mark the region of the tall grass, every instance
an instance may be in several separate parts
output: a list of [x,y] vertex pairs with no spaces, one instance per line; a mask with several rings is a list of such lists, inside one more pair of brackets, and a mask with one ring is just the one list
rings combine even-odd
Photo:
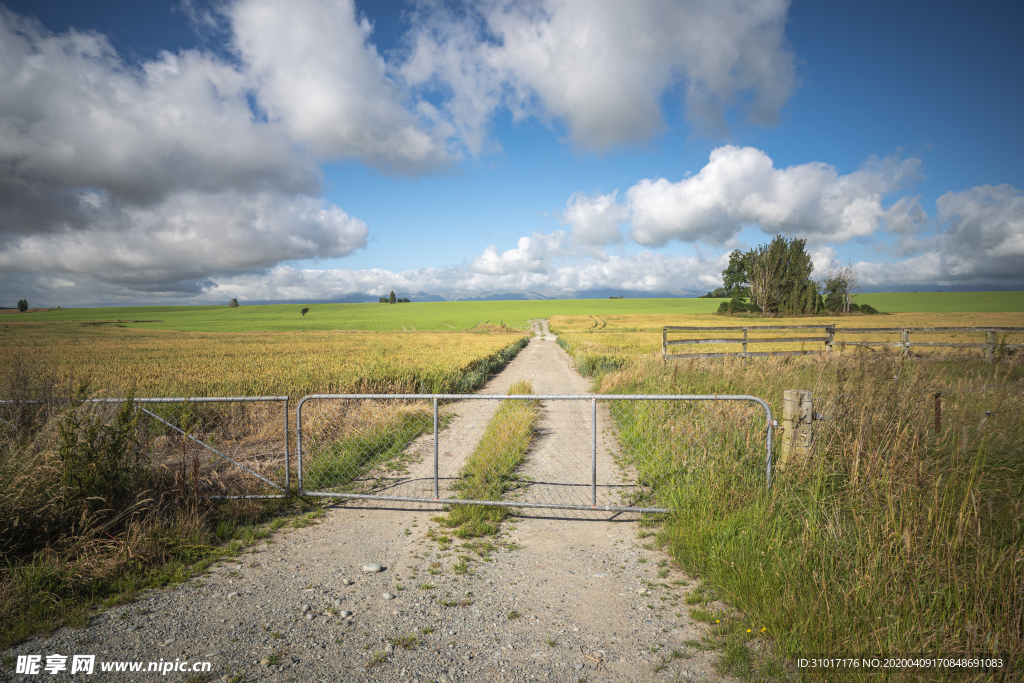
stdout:
[[[661,536],[682,566],[699,574],[775,640],[777,653],[790,658],[811,655],[999,655],[1024,666],[1024,400],[1018,367],[964,363],[925,363],[880,355],[855,359],[761,359],[746,364],[706,361],[673,367],[645,361],[600,378],[600,391],[614,393],[748,393],[763,396],[779,415],[783,389],[811,389],[825,420],[817,422],[812,457],[777,474],[770,491],[765,488],[763,443],[741,422],[723,427],[733,430],[733,441],[697,454],[666,432],[669,424],[648,405],[614,413],[628,454],[659,450],[666,456],[652,460],[662,471],[649,473],[657,497],[671,506],[672,515]],[[941,432],[934,433],[934,393],[942,387],[946,398]]]
[[[540,402],[535,400],[503,400],[486,428],[472,454],[468,457],[452,487],[461,499],[497,501],[508,491],[518,486],[517,469],[523,464],[535,434]],[[496,525],[508,515],[508,509],[503,507],[464,505],[453,505],[447,515],[437,519],[444,526],[456,529],[455,536],[468,537],[496,533]],[[530,381],[518,381],[508,388],[508,395],[534,394]]]

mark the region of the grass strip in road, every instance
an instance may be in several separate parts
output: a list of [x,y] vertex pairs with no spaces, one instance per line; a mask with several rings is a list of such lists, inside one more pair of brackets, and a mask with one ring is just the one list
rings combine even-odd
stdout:
[[[517,469],[523,464],[535,434],[540,404],[539,400],[504,400],[489,423],[475,449],[459,472],[459,478],[453,486],[460,498],[468,500],[501,500],[506,492],[518,486]],[[442,526],[454,529],[453,534],[461,539],[496,533],[498,523],[509,515],[508,508],[471,505],[454,505],[445,516],[435,518]],[[508,391],[509,395],[534,394],[530,381],[521,381],[513,384]]]

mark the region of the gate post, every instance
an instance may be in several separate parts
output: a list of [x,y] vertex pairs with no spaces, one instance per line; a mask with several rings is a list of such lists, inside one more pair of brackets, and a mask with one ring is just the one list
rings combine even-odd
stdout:
[[592,506],[596,508],[597,502],[597,471],[597,405],[596,398],[592,398],[592,489]]
[[813,436],[812,428],[813,412],[812,392],[805,390],[785,390],[783,401],[783,428],[782,449],[779,465],[779,469],[785,469],[791,460],[795,462],[805,459],[810,453]]
[[438,399],[435,395],[433,399],[433,476],[433,493],[434,500],[439,500],[438,447]]

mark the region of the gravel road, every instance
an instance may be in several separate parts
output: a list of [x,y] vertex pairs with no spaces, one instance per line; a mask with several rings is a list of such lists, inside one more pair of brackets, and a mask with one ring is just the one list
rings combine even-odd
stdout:
[[[438,544],[431,506],[350,501],[326,507],[324,516],[309,526],[284,529],[184,585],[145,594],[136,602],[95,615],[85,629],[61,629],[48,637],[25,641],[3,655],[21,655],[64,656],[95,655],[98,680],[266,681],[432,682],[493,681],[617,681],[736,680],[714,672],[716,653],[696,647],[708,627],[689,618],[684,598],[698,583],[674,568],[665,553],[646,547],[635,516],[587,511],[527,510],[506,520],[499,537],[482,542]],[[513,381],[531,379],[536,393],[582,394],[590,388],[543,324],[534,340],[480,392],[502,394]],[[567,403],[550,402],[544,406],[539,439],[523,471],[541,482],[558,476],[551,459],[559,448],[553,424],[581,419]],[[181,673],[145,673],[150,662],[212,662],[210,677]],[[143,661],[142,673],[100,672],[100,662]],[[603,478],[616,478],[610,443],[602,442],[598,464]],[[0,676],[13,680],[33,680],[3,667]],[[374,562],[382,571],[363,571]],[[605,431],[608,416],[598,416]]]

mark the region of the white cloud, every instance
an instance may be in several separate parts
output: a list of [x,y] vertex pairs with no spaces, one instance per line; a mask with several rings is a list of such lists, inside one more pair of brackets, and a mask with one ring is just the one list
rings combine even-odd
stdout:
[[575,242],[585,245],[603,245],[623,240],[620,225],[630,219],[629,209],[616,202],[617,191],[607,194],[595,194],[588,197],[579,192],[573,194],[567,202],[566,208],[561,217],[561,223],[571,225],[571,237]]
[[103,35],[73,31],[57,36],[46,31],[37,22],[19,17],[0,7],[0,169],[0,233],[46,231],[84,223],[73,189],[96,188],[137,204],[155,203],[168,193],[194,189],[215,192],[223,190],[317,192],[321,174],[314,163],[295,153],[290,142],[277,126],[254,122],[246,103],[244,75],[208,55],[194,51],[162,55],[136,68],[123,63]]
[[87,275],[99,282],[142,283],[154,289],[162,285],[173,291],[185,282],[203,280],[212,276],[265,268],[288,259],[345,256],[366,245],[368,230],[364,223],[321,199],[264,192],[252,194],[229,192],[214,194],[192,192],[175,194],[158,203],[144,207],[123,204],[107,196],[89,192],[81,198],[90,224],[89,229],[11,236],[0,243],[0,268],[10,274],[40,272]]
[[644,179],[627,190],[626,195],[632,217],[630,237],[640,244],[658,246],[673,240],[725,244],[747,225],[756,225],[768,234],[781,233],[806,238],[810,242],[844,242],[854,238],[870,236],[878,230],[885,213],[881,198],[918,174],[919,159],[870,159],[863,169],[842,176],[833,167],[818,161],[777,170],[767,154],[755,148],[728,145],[713,150],[708,163],[697,174],[674,183],[664,179]]
[[626,6],[614,0],[490,0],[464,3],[452,11],[441,3],[422,3],[409,39],[410,55],[400,71],[409,84],[437,88],[445,97],[444,109],[472,153],[482,148],[490,116],[501,103],[507,105],[517,120],[533,114],[563,121],[573,142],[582,149],[603,150],[614,145],[646,141],[665,128],[661,113],[662,97],[677,87],[684,90],[690,119],[720,127],[724,112],[742,96],[750,98],[748,117],[759,123],[772,123],[794,87],[793,56],[785,46],[784,29],[789,0],[682,2],[674,0],[638,0]]
[[240,0],[226,8],[233,33],[234,44],[256,84],[257,99],[272,120],[280,121],[294,138],[321,159],[356,158],[381,170],[414,173],[430,170],[454,160],[444,142],[451,129],[441,122],[434,131],[425,126],[431,117],[429,106],[418,110],[426,116],[415,116],[405,105],[406,95],[388,77],[387,66],[371,41],[372,26],[364,19],[357,18],[353,0],[294,0],[285,4],[269,0]]
[[1024,281],[1024,196],[1020,190],[1007,184],[997,186],[983,185],[960,192],[947,192],[936,201],[939,222],[949,225],[943,236],[942,250],[944,275],[954,281],[982,278],[995,282],[1003,278],[1011,278],[1016,281]]

